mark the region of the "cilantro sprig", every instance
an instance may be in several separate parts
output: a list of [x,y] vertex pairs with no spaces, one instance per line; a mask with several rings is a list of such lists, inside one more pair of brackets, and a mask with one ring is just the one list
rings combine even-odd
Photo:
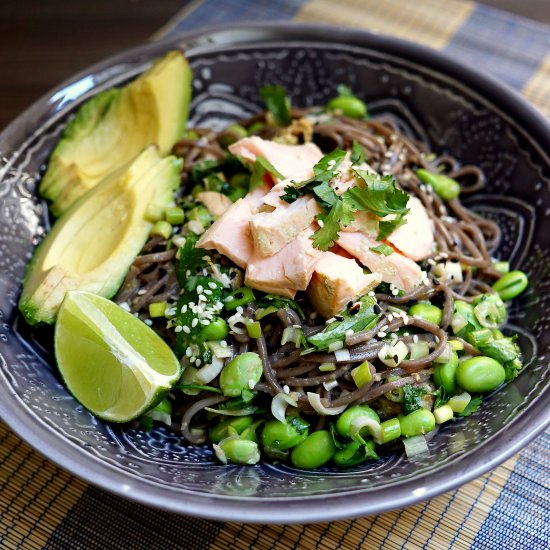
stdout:
[[265,85],[260,90],[260,96],[264,101],[268,110],[271,112],[275,121],[278,126],[286,126],[290,125],[292,118],[290,109],[291,105],[289,98],[287,97],[285,89],[281,86],[275,85]]
[[[407,206],[409,197],[407,193],[397,188],[395,179],[389,175],[381,177],[358,168],[365,160],[364,150],[360,145],[355,143],[351,151],[352,169],[360,184],[338,196],[330,184],[331,180],[337,176],[337,170],[347,154],[344,150],[336,149],[321,159],[313,168],[314,176],[308,180],[285,187],[282,199],[290,204],[306,194],[313,195],[317,201],[325,210],[318,218],[321,226],[312,237],[314,246],[323,251],[328,250],[339,239],[339,228],[348,226],[353,222],[355,212],[360,211],[372,212],[381,218],[392,217],[379,220],[377,239],[381,241],[387,238],[396,228],[405,223],[405,217],[409,210]],[[381,249],[376,251],[388,256],[389,250]]]

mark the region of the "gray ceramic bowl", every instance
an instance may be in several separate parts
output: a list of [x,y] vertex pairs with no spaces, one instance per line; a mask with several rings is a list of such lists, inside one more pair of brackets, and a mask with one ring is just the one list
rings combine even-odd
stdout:
[[[544,400],[550,393],[545,384],[549,374],[550,226],[550,128],[545,119],[508,88],[435,52],[403,41],[346,29],[284,24],[215,29],[176,37],[129,51],[87,70],[39,100],[0,135],[0,151],[3,157],[0,179],[0,416],[25,440],[57,464],[92,484],[151,506],[182,513],[222,520],[271,523],[312,522],[377,513],[430,498],[485,473],[519,450],[550,422],[550,410]],[[18,318],[16,306],[25,264],[45,228],[45,209],[34,193],[39,172],[70,113],[84,100],[103,88],[123,83],[145,69],[152,59],[175,46],[186,51],[195,73],[192,123],[216,127],[259,110],[258,87],[267,82],[281,83],[288,89],[296,105],[323,104],[342,82],[361,92],[373,113],[391,112],[405,121],[414,132],[430,141],[434,150],[448,150],[462,161],[482,166],[489,182],[484,192],[468,200],[471,207],[499,220],[504,230],[501,254],[529,273],[532,287],[512,308],[510,323],[519,334],[527,365],[516,381],[488,399],[482,410],[441,430],[430,443],[430,456],[408,461],[403,456],[388,455],[378,462],[348,471],[301,472],[285,465],[260,464],[254,467],[221,466],[207,448],[187,448],[177,436],[160,427],[147,434],[135,429],[101,423],[80,407],[61,385],[46,344],[50,335],[32,331]]]

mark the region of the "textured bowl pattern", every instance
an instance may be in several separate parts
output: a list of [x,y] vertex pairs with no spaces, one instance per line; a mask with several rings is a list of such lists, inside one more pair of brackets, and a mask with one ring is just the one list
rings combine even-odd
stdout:
[[[1,137],[0,203],[0,397],[5,402],[0,411],[10,425],[55,460],[86,479],[139,500],[177,511],[218,518],[269,519],[269,507],[280,521],[297,521],[295,504],[310,498],[315,503],[307,518],[326,519],[382,510],[437,493],[474,475],[495,462],[497,452],[506,456],[506,431],[541,401],[549,371],[550,313],[550,161],[521,122],[461,82],[407,58],[406,52],[400,57],[378,48],[305,41],[278,41],[270,35],[261,44],[221,45],[200,39],[152,46],[118,59],[110,66],[84,75],[42,101],[25,120],[9,128]],[[90,94],[133,77],[156,55],[174,45],[186,45],[195,77],[191,124],[218,128],[261,109],[258,88],[266,82],[283,84],[297,106],[322,104],[335,93],[337,84],[346,83],[365,98],[372,114],[390,113],[403,122],[405,130],[430,142],[434,151],[448,151],[461,161],[482,166],[488,181],[484,191],[465,200],[475,210],[499,221],[504,233],[498,254],[529,274],[531,286],[512,308],[508,327],[518,334],[526,365],[519,378],[489,398],[479,412],[445,427],[429,442],[430,456],[407,460],[400,454],[388,454],[379,461],[344,472],[328,468],[317,472],[302,472],[286,465],[262,463],[254,467],[221,466],[207,447],[187,447],[176,434],[161,426],[146,434],[134,427],[109,425],[95,419],[69,395],[59,381],[51,354],[51,332],[31,330],[18,316],[16,305],[26,262],[48,225],[45,205],[35,196],[41,168],[70,114]],[[345,498],[355,509],[330,507],[314,497],[334,499],[335,506]],[[70,454],[70,462],[47,450],[52,447]],[[41,449],[40,437],[48,437],[48,444]],[[35,437],[29,437],[28,425],[34,425]],[[455,475],[445,486],[440,480]],[[17,418],[10,413],[17,408]]]

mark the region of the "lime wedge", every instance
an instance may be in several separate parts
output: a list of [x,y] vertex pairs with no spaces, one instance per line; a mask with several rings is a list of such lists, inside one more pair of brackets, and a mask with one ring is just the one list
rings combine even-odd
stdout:
[[160,401],[173,384],[181,377],[180,363],[166,343],[150,328],[141,321],[108,299],[83,291],[68,291],[59,312],[55,330],[55,353],[59,369],[68,389],[77,400],[97,417],[113,422],[126,422],[139,416]]

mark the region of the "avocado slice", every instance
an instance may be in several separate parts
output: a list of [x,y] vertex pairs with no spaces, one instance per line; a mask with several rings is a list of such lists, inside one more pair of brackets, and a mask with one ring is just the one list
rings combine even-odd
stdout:
[[132,159],[148,145],[156,144],[161,154],[167,154],[182,134],[187,120],[191,95],[192,74],[186,59],[180,51],[171,51],[154,63],[152,67],[124,88],[107,90],[98,94],[81,106],[76,115],[68,124],[61,139],[52,152],[46,172],[39,186],[40,194],[52,202],[50,209],[55,216],[61,215],[82,195],[101,181],[109,174]]
[[78,199],[68,211],[59,219],[37,248],[26,272],[19,307],[28,324],[53,323],[66,291],[71,290],[84,290],[106,297],[112,297],[121,285],[130,266],[149,236],[153,224],[145,218],[147,208],[150,204],[164,208],[172,202],[175,189],[179,186],[182,161],[171,156],[162,159],[156,146],[149,146],[137,158],[113,173]]

